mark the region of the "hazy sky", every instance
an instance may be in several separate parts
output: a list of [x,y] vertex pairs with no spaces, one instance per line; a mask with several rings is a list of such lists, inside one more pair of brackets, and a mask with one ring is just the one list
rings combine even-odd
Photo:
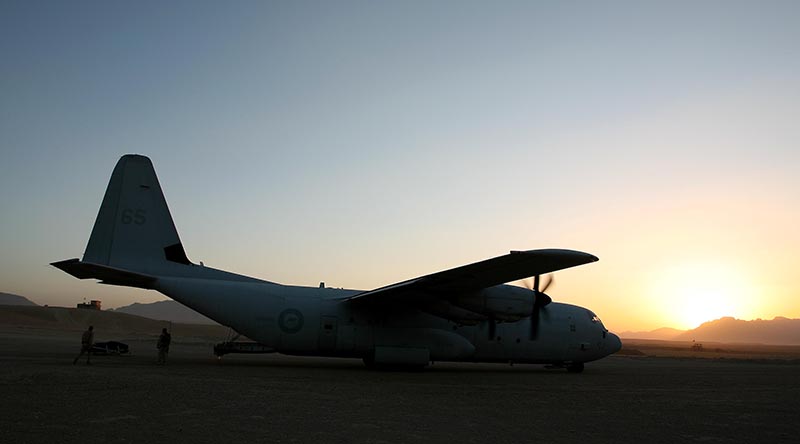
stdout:
[[76,279],[46,264],[82,255],[114,163],[125,152],[151,156],[187,252],[193,261],[283,283],[369,289],[519,249],[570,248],[597,254],[601,262],[558,273],[552,298],[593,308],[612,330],[690,327],[725,314],[742,318],[800,317],[796,272],[800,239],[800,2],[671,1],[667,2],[197,2],[0,2],[0,291],[21,294],[41,304],[66,305],[97,298],[107,307],[165,299],[156,292],[103,286]]

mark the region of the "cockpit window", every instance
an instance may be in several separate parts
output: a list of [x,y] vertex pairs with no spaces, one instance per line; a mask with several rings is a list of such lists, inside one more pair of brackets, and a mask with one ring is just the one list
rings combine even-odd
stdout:
[[587,313],[591,321],[592,322],[598,324],[605,329],[605,328],[602,323],[602,322],[598,316],[592,312],[587,310]]

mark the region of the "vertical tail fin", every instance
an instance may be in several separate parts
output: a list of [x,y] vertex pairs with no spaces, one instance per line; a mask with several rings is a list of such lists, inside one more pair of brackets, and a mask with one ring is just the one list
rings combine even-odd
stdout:
[[267,282],[258,279],[192,264],[186,256],[150,159],[144,156],[128,154],[119,159],[110,180],[82,260],[69,259],[51,263],[56,267],[79,279],[97,278],[106,284],[154,289],[159,277],[168,276],[251,282]]
[[151,161],[145,156],[128,154],[120,158],[113,172],[83,257],[83,262],[105,265],[116,268],[156,274],[177,264],[191,265],[181,243]]

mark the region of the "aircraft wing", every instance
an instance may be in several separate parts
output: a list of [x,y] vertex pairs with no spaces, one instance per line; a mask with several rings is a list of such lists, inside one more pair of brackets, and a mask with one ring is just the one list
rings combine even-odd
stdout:
[[473,291],[513,281],[598,261],[596,256],[579,251],[560,249],[540,249],[542,250],[513,251],[505,255],[401,282],[376,289],[359,293],[348,298],[351,302],[382,301],[386,302],[398,299],[417,298],[433,295]]

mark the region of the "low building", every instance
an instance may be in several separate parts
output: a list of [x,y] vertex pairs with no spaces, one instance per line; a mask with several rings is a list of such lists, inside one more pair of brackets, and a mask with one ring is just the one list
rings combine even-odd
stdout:
[[82,309],[86,309],[101,310],[101,301],[99,300],[92,300],[88,303],[81,303],[77,304],[77,308]]

